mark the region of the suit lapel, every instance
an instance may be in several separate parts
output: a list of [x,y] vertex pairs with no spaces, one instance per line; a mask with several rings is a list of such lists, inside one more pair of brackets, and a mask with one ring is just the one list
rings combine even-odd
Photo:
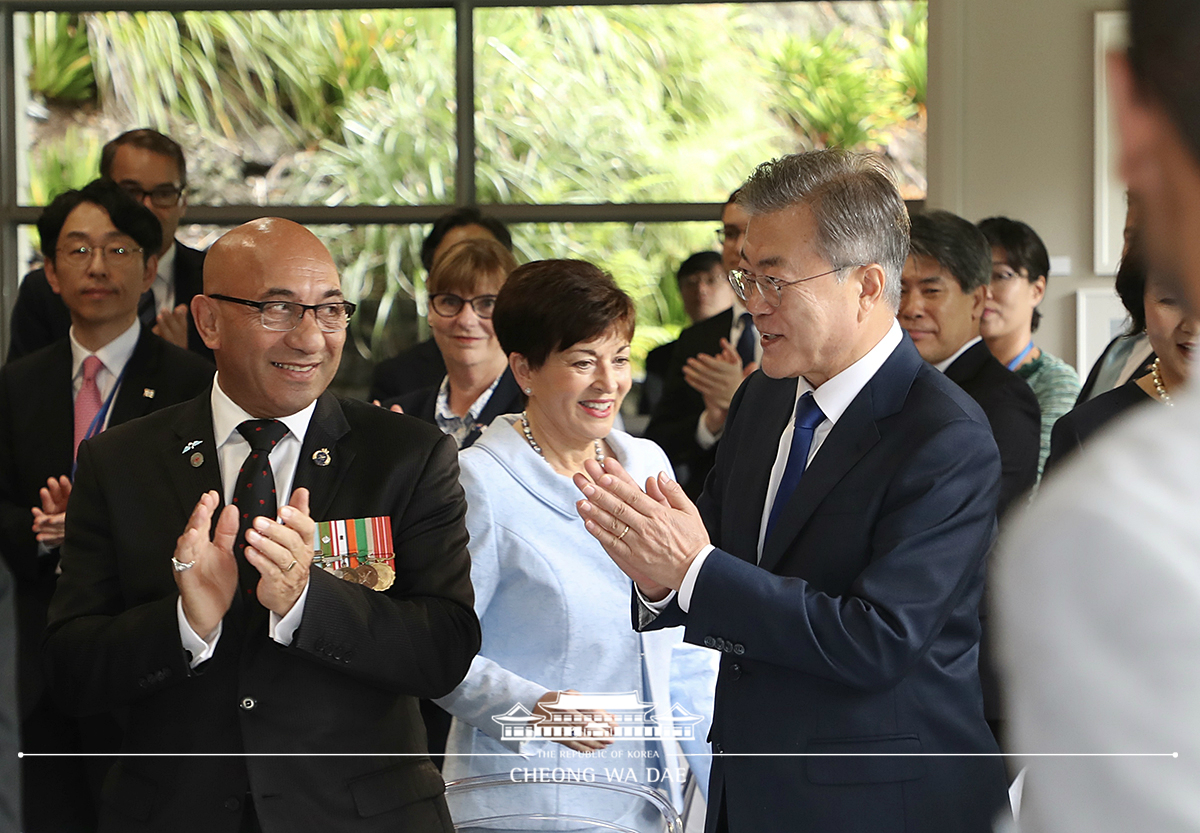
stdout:
[[834,426],[801,478],[771,534],[764,544],[760,566],[770,571],[776,567],[821,502],[859,461],[880,439],[878,420],[895,413],[901,409],[914,378],[923,362],[910,341],[904,337],[879,370],[867,383]]
[[156,343],[157,337],[143,327],[140,333],[138,341],[124,371],[124,377],[112,407],[112,413],[107,424],[114,426],[131,420],[149,413],[153,404],[155,379],[162,350],[162,343]]
[[[310,494],[310,516],[314,519],[326,518],[331,503],[354,458],[354,453],[349,444],[340,442],[350,431],[350,427],[335,396],[327,392],[320,397],[306,433],[293,483],[293,490],[303,487],[308,489]],[[319,461],[328,461],[322,466]]]
[[960,385],[971,380],[979,373],[990,354],[982,341],[977,343],[967,350],[946,368],[945,373],[946,377]]
[[[74,420],[74,405],[72,387],[72,355],[69,340],[64,339],[59,341],[47,360],[46,391],[43,407],[31,410],[30,416],[32,420],[26,431],[17,435],[24,438],[49,437],[50,447],[47,451],[47,458],[56,461],[51,470],[57,475],[71,473],[73,454]],[[18,416],[22,410],[18,404],[13,417]]]
[[224,502],[219,460],[213,430],[210,389],[201,395],[181,405],[172,426],[175,435],[173,445],[165,450],[166,456],[165,464],[172,487],[176,492],[184,515],[189,517],[202,493],[215,490]]

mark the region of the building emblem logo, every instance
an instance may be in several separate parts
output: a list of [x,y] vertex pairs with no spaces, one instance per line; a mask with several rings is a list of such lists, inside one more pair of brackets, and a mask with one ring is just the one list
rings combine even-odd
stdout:
[[[692,714],[677,704],[673,705],[668,716],[659,715],[653,704],[640,701],[636,692],[618,693],[572,693],[558,692],[555,700],[542,704],[549,717],[533,714],[519,702],[502,715],[495,715],[491,718],[502,726],[502,739],[518,741],[538,739],[556,740],[579,737],[603,737],[615,740],[694,740],[695,725],[704,718]],[[595,721],[592,712],[603,711],[612,716],[616,726]]]

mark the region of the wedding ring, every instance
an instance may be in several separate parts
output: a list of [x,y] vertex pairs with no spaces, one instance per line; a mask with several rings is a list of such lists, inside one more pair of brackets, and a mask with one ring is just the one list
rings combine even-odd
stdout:
[[291,563],[285,568],[283,568],[282,572],[287,572],[291,570],[298,563],[296,559],[293,559]]
[[177,572],[184,572],[194,567],[196,563],[195,561],[187,562],[182,562],[173,557],[171,559],[174,570]]
[[631,526],[627,525],[626,528],[617,538],[618,541],[622,540],[629,531]]

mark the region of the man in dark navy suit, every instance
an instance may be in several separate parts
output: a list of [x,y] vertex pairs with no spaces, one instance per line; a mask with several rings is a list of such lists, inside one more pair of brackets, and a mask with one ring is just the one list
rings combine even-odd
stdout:
[[1040,406],[1030,386],[993,357],[980,336],[980,324],[991,276],[991,249],[982,231],[966,220],[943,210],[912,217],[911,250],[903,271],[899,320],[924,358],[960,386],[977,401],[987,417],[1000,452],[1002,470],[998,514],[1002,516],[1016,499],[1027,494],[1036,482],[1040,440]]
[[[200,338],[187,310],[192,297],[201,291],[204,253],[186,246],[174,238],[187,206],[187,174],[185,157],[179,143],[149,128],[125,132],[106,144],[101,153],[100,176],[113,181],[153,212],[162,226],[161,245],[155,253],[157,263],[155,280],[142,296],[138,309],[139,318],[158,336],[212,360],[212,354]],[[72,320],[66,306],[50,286],[43,269],[31,271],[21,282],[11,318],[11,338],[6,361],[25,356],[66,336]]]
[[634,617],[637,628],[685,626],[685,640],[723,652],[711,735],[714,757],[706,831],[718,831],[987,831],[1006,802],[1004,771],[984,718],[977,664],[984,560],[994,534],[999,458],[985,418],[972,399],[923,360],[894,319],[910,227],[905,206],[890,178],[867,158],[839,151],[818,151],[764,163],[744,185],[740,201],[751,217],[734,282],[762,337],[762,364],[735,395],[716,461],[697,507],[663,474],[638,489],[615,461],[587,464],[579,509],[590,531],[635,582]]

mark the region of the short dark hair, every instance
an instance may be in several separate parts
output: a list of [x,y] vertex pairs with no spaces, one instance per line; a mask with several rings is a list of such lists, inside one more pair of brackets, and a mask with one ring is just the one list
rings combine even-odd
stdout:
[[481,279],[495,279],[497,287],[501,286],[517,265],[515,258],[509,250],[495,240],[479,238],[463,240],[448,248],[429,275],[426,286],[430,294],[473,291],[477,290]]
[[500,221],[485,215],[477,207],[469,206],[451,210],[437,219],[422,244],[420,253],[421,261],[427,273],[432,270],[434,254],[447,233],[454,228],[471,225],[478,225],[484,228],[510,252],[513,248],[512,238],[506,226]]
[[[1048,282],[1050,267],[1049,255],[1044,243],[1038,234],[1026,223],[1000,216],[983,219],[978,225],[991,247],[1000,247],[1004,252],[1006,264],[1019,274],[1023,269],[1028,282],[1035,283],[1040,276]],[[1032,330],[1037,331],[1042,315],[1036,307],[1032,314]]]
[[[814,213],[817,229],[816,251],[832,266],[840,270],[853,266],[878,263],[885,271],[885,300],[894,311],[899,308],[901,275],[909,246],[909,219],[906,206],[889,173],[878,159],[863,154],[832,148],[789,155],[760,164],[737,194],[737,202],[750,215],[768,214],[804,204]],[[838,280],[845,280],[845,273],[839,273]]]
[[911,231],[910,254],[918,256],[924,256],[935,261],[955,278],[963,292],[969,293],[980,287],[989,285],[991,278],[991,256],[990,247],[983,233],[972,222],[952,213],[941,210],[915,215],[911,218]]
[[1175,124],[1196,162],[1200,162],[1200,5],[1193,0],[1129,0],[1129,62],[1140,91],[1160,103]]
[[590,263],[578,260],[543,260],[522,265],[512,272],[498,294],[492,320],[495,333],[506,354],[518,353],[525,357],[533,368],[540,368],[552,353],[601,336],[614,328],[624,337],[632,338],[636,317],[634,305],[630,297],[618,287],[611,275]]
[[705,273],[722,266],[722,255],[714,251],[705,251],[692,254],[681,263],[677,271],[676,282],[681,285],[684,279],[696,274]]
[[1145,304],[1145,296],[1148,274],[1148,266],[1143,245],[1139,235],[1135,234],[1131,239],[1130,244],[1121,260],[1115,279],[1115,289],[1130,317],[1130,324],[1125,333],[1128,336],[1138,335],[1146,329]]
[[92,203],[105,210],[116,228],[133,239],[143,250],[143,261],[160,251],[162,239],[162,227],[156,215],[110,180],[100,177],[77,190],[69,190],[60,194],[44,209],[37,222],[43,256],[52,263],[56,263],[57,243],[63,226],[69,214],[82,203]]
[[729,196],[724,204],[723,208],[738,201],[743,189],[742,187],[737,187]]
[[187,186],[186,162],[182,148],[176,141],[165,135],[149,128],[142,128],[125,132],[105,144],[102,150],[100,165],[100,173],[102,177],[111,178],[111,170],[117,151],[124,146],[132,146],[164,156],[173,160],[177,168],[181,189]]

